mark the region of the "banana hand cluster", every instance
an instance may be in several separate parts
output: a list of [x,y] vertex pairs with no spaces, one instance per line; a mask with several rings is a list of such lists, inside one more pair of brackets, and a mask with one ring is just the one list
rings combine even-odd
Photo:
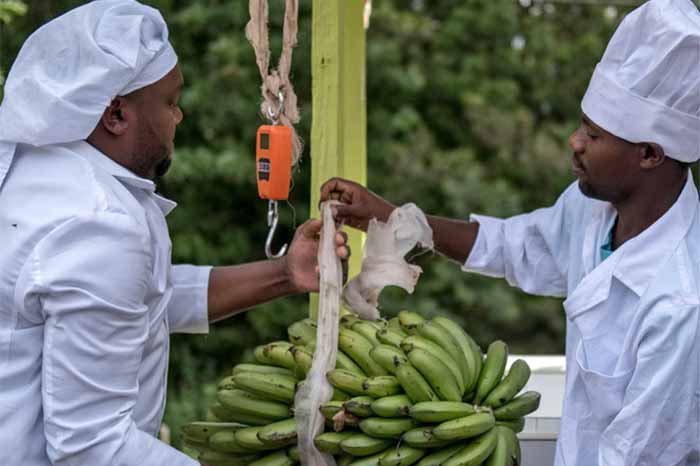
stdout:
[[[403,311],[393,319],[369,322],[347,314],[340,321],[336,367],[325,375],[334,389],[333,399],[319,408],[327,421],[325,432],[314,438],[317,449],[335,456],[338,466],[510,466],[520,464],[520,448],[516,434],[524,428],[524,417],[539,408],[540,394],[533,391],[521,393],[531,375],[526,361],[516,360],[505,375],[508,347],[501,340],[490,343],[485,356],[472,338],[456,323],[445,317],[426,319],[414,312]],[[303,319],[288,326],[289,341],[277,341],[257,347],[254,352],[255,361],[235,365],[231,374],[218,381],[216,401],[210,405],[206,421],[191,422],[183,427],[182,434],[186,445],[197,453],[200,461],[211,466],[295,466],[300,462],[293,402],[295,393],[311,367],[316,341],[316,323],[310,319]]]

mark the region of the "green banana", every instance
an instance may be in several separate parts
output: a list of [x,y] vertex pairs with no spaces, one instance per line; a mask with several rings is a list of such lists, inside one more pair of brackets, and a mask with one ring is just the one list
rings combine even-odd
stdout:
[[512,364],[508,373],[503,379],[490,393],[483,402],[483,405],[497,408],[507,403],[526,385],[531,373],[529,366],[524,360],[518,359]]
[[346,401],[353,397],[349,394],[345,392],[334,387],[333,389],[332,400],[342,401]]
[[272,420],[279,420],[288,418],[290,415],[289,406],[283,403],[261,399],[244,390],[234,389],[236,390],[224,390],[218,391],[216,396],[218,401],[225,407],[235,412],[255,416]]
[[290,447],[287,451],[288,456],[293,460],[296,462],[300,462],[301,461],[300,452],[298,445],[297,445]]
[[513,459],[511,455],[509,443],[505,435],[502,434],[498,426],[493,429],[496,433],[497,441],[494,450],[488,458],[483,464],[483,466],[513,466]]
[[297,435],[297,426],[296,419],[292,417],[287,419],[271,423],[263,427],[258,431],[257,436],[258,438],[264,445],[278,448],[290,445],[296,443]]
[[364,395],[365,391],[363,387],[363,383],[366,378],[348,370],[340,369],[334,369],[327,372],[327,379],[332,386],[338,389],[353,395]]
[[372,455],[385,450],[393,443],[392,440],[373,437],[362,433],[354,433],[340,442],[339,446],[342,451],[355,456],[365,456]]
[[419,325],[426,320],[417,313],[409,311],[403,310],[398,313],[399,322],[403,330],[410,335],[416,334],[418,325]]
[[241,423],[254,426],[263,425],[269,423],[270,419],[252,415],[236,412],[224,407],[220,402],[214,402],[209,408],[216,418],[223,422],[232,422]]
[[406,363],[408,360],[400,348],[385,344],[379,344],[374,346],[370,352],[372,359],[385,369],[389,374],[395,374],[397,366],[401,363]]
[[387,375],[383,376],[378,376],[368,377],[362,382],[362,387],[365,394],[373,398],[380,398],[401,393],[402,389],[400,384],[395,376]]
[[448,445],[450,441],[441,440],[436,438],[433,432],[433,426],[420,426],[404,433],[401,438],[402,441],[411,446],[418,448],[433,448],[442,447]]
[[269,365],[261,364],[241,363],[234,366],[232,370],[232,375],[234,375],[243,372],[250,372],[279,374],[294,377],[294,372],[286,368]]
[[449,368],[436,356],[420,347],[414,347],[407,354],[409,361],[423,376],[440,398],[445,401],[461,401],[462,397],[462,393],[459,388],[458,384]]
[[387,452],[392,450],[395,446],[390,446],[385,450],[376,454],[357,458],[351,462],[346,466],[379,466],[379,461]]
[[338,348],[351,358],[366,374],[371,376],[380,375],[387,375],[387,371],[385,370],[371,358],[369,353],[373,346],[369,340],[360,334],[352,330],[342,327],[339,329],[338,342]]
[[404,337],[409,335],[404,331],[404,330],[400,323],[398,316],[392,318],[387,321],[387,325],[384,327],[386,328],[399,333],[400,334]]
[[182,426],[181,429],[182,433],[189,438],[197,441],[206,442],[209,437],[214,434],[223,431],[234,432],[239,429],[246,427],[245,425],[237,423],[225,422],[206,422],[199,421],[195,422],[191,422]]
[[361,319],[358,315],[350,313],[343,315],[342,315],[339,320],[340,327],[341,326],[346,328],[350,328],[354,322],[360,321]]
[[506,427],[516,433],[519,433],[523,431],[525,426],[525,418],[520,418],[516,420],[497,420],[496,425]]
[[408,416],[409,413],[412,406],[412,402],[408,396],[404,394],[399,394],[379,398],[373,401],[371,405],[371,409],[373,413],[381,417],[390,417],[388,418]]
[[302,319],[302,320],[292,323],[287,329],[289,340],[295,345],[302,345],[315,344],[317,324],[311,319]]
[[462,377],[462,371],[456,361],[439,345],[419,335],[412,335],[403,339],[401,343],[401,347],[406,353],[410,353],[412,349],[417,348],[423,349],[437,358],[443,363],[445,364],[452,374],[459,389],[459,396],[461,400],[464,390],[464,381]]
[[446,460],[464,448],[464,446],[461,442],[457,444],[437,449],[421,459],[415,466],[439,466],[443,464]]
[[256,453],[255,451],[241,446],[235,439],[235,431],[222,430],[222,431],[217,432],[209,437],[208,442],[208,446],[212,449],[220,452],[229,453],[233,453],[243,455]]
[[489,412],[480,412],[460,418],[444,422],[434,427],[433,432],[438,439],[445,440],[458,440],[477,436],[489,430],[495,426],[495,419],[493,414]]
[[298,378],[305,378],[307,374],[311,368],[313,360],[313,352],[306,348],[302,346],[293,346],[289,349],[295,362],[295,373]]
[[380,343],[392,346],[399,347],[402,341],[406,335],[399,333],[395,330],[388,328],[377,331],[376,335],[377,339]]
[[245,466],[259,457],[255,455],[240,455],[233,453],[225,453],[216,451],[208,448],[203,448],[198,455],[198,460],[205,464],[213,466]]
[[366,375],[362,369],[348,356],[344,353],[338,349],[336,356],[336,369],[344,369],[355,373],[364,377]]
[[438,396],[423,376],[409,363],[398,365],[395,375],[401,386],[410,399],[415,403],[425,401],[439,400]]
[[340,444],[343,441],[354,435],[358,434],[351,431],[345,431],[343,432],[325,432],[318,435],[314,438],[314,444],[318,450],[329,454],[336,455],[343,453]]
[[373,415],[373,412],[371,408],[371,405],[374,400],[374,398],[367,396],[359,396],[350,399],[344,402],[343,406],[345,410],[359,417],[365,418]]
[[410,411],[410,416],[420,422],[432,423],[438,423],[467,416],[476,412],[474,406],[463,402],[441,401],[430,401],[414,404]]
[[236,386],[262,397],[287,403],[292,403],[294,399],[296,379],[292,377],[276,374],[240,373],[233,376]]
[[490,456],[496,447],[498,440],[498,435],[496,429],[491,429],[470,442],[467,446],[444,462],[442,466],[479,466]]
[[466,385],[465,390],[468,393],[475,390],[482,367],[482,355],[481,350],[476,343],[463,328],[449,318],[439,316],[432,319],[432,322],[444,328],[450,334],[461,350],[465,357],[468,366],[469,380],[471,382]]
[[373,417],[362,420],[359,425],[361,431],[370,436],[380,438],[400,438],[403,433],[417,426],[414,420],[410,418],[389,418]]
[[328,401],[320,405],[319,409],[324,417],[324,418],[328,420],[332,420],[335,415],[339,412],[343,410],[343,401]]
[[510,455],[514,460],[513,462],[515,466],[522,464],[521,459],[521,449],[520,445],[519,440],[515,432],[508,428],[498,427],[499,431],[499,434],[506,438],[509,447],[509,451]]
[[486,357],[479,379],[477,387],[476,395],[474,399],[474,404],[480,404],[499,383],[503,375],[507,361],[508,353],[508,348],[505,342],[498,340],[491,343],[488,348]]
[[283,348],[288,348],[292,346],[290,342],[279,340],[281,341],[276,341],[263,345],[257,346],[254,351],[254,356],[256,361],[260,364],[279,366],[277,362],[269,357],[266,353],[265,348],[269,346],[277,346]]
[[288,456],[286,450],[278,450],[267,455],[259,459],[249,463],[248,466],[293,466],[296,462]]
[[533,391],[528,391],[516,397],[506,404],[494,410],[494,416],[499,420],[517,420],[537,410],[540,403],[540,393]]
[[391,450],[379,459],[379,466],[411,466],[426,454],[426,450],[417,448],[407,445],[400,445]]
[[293,345],[289,344],[283,345],[276,343],[273,343],[263,346],[263,353],[266,358],[272,361],[274,365],[292,370],[292,371],[296,369],[296,364],[293,356],[291,352]]
[[346,454],[343,453],[335,458],[336,460],[336,466],[349,466],[356,459],[352,455]]
[[255,427],[250,427],[237,430],[234,435],[235,441],[237,444],[244,448],[255,451],[261,451],[273,449],[277,447],[267,446],[258,438],[258,433],[263,426],[257,426]]
[[368,321],[364,320],[360,320],[353,322],[350,328],[354,331],[364,336],[367,340],[371,342],[373,346],[379,344],[379,342],[377,339],[377,331],[379,330],[378,326]]
[[233,376],[227,376],[220,380],[217,385],[217,390],[231,390],[236,388],[235,382],[234,381]]
[[440,325],[432,321],[427,321],[418,326],[418,335],[419,335],[438,345],[450,355],[451,359],[456,362],[461,377],[462,385],[459,387],[464,391],[471,383],[471,374],[466,357],[457,343],[447,331]]

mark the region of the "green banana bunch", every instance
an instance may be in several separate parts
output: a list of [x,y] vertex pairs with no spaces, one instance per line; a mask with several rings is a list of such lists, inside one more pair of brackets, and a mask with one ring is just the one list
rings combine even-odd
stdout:
[[341,442],[350,437],[357,434],[351,431],[345,431],[341,432],[325,432],[318,435],[314,438],[314,443],[317,449],[320,451],[331,454],[336,455],[343,453],[343,451],[340,446]]
[[506,404],[494,410],[494,416],[500,421],[515,421],[535,411],[539,408],[540,400],[540,393],[533,391],[528,391],[516,397]]
[[526,385],[531,373],[529,366],[524,360],[518,359],[512,364],[508,373],[489,394],[484,401],[483,405],[495,408],[502,406],[512,400],[515,395]]
[[267,447],[271,447],[278,448],[291,445],[296,443],[297,435],[297,426],[295,418],[289,418],[284,420],[271,423],[260,428],[257,433],[258,439]]
[[508,353],[507,345],[502,340],[498,340],[491,343],[488,348],[486,357],[479,379],[477,387],[476,395],[474,399],[474,404],[480,404],[496,386],[500,382],[504,372],[507,361]]
[[403,330],[410,335],[413,335],[417,333],[417,327],[426,320],[417,313],[409,311],[403,310],[398,313],[399,323]]
[[493,452],[483,464],[483,466],[514,466],[516,457],[515,452],[509,439],[508,429],[504,427],[500,427],[497,425],[493,430],[496,432],[497,440],[496,446]]
[[258,437],[258,432],[265,426],[257,426],[240,429],[234,433],[235,442],[242,447],[250,450],[259,452],[266,450],[276,449],[276,447],[265,445]]
[[418,326],[418,335],[438,345],[450,355],[450,358],[456,362],[461,378],[462,385],[459,387],[464,391],[472,382],[470,369],[466,357],[457,343],[447,331],[440,325],[432,321],[427,321]]

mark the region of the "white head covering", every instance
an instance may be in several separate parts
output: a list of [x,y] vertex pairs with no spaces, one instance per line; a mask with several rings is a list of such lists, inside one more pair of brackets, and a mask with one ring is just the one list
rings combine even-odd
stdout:
[[72,10],[41,27],[26,40],[10,71],[5,85],[4,100],[0,106],[0,189],[11,164],[18,142],[39,146],[84,140],[91,134],[106,108],[117,95],[124,95],[158,81],[171,71],[177,63],[177,57],[168,39],[167,27],[159,11],[133,0],[97,0]]
[[651,0],[626,16],[611,39],[601,60],[597,65],[581,105],[583,112],[595,123],[616,136],[631,142],[653,142],[662,146],[667,156],[687,163],[700,159],[700,12],[690,0]]

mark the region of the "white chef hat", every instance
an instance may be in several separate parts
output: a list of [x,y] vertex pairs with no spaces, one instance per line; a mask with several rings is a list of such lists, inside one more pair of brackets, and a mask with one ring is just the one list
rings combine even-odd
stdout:
[[616,136],[631,142],[653,142],[662,146],[667,156],[687,163],[700,159],[700,12],[690,0],[651,0],[627,15],[621,23],[609,43],[601,60],[596,67],[581,105],[583,112],[595,123]]
[[42,26],[28,38],[22,47],[8,75],[4,90],[4,99],[0,108],[0,188],[8,171],[18,142],[39,146],[85,140],[93,131],[105,109],[116,96],[124,95],[154,83],[170,72],[177,65],[177,57],[168,39],[167,25],[158,11],[133,0],[97,0],[74,9]]

